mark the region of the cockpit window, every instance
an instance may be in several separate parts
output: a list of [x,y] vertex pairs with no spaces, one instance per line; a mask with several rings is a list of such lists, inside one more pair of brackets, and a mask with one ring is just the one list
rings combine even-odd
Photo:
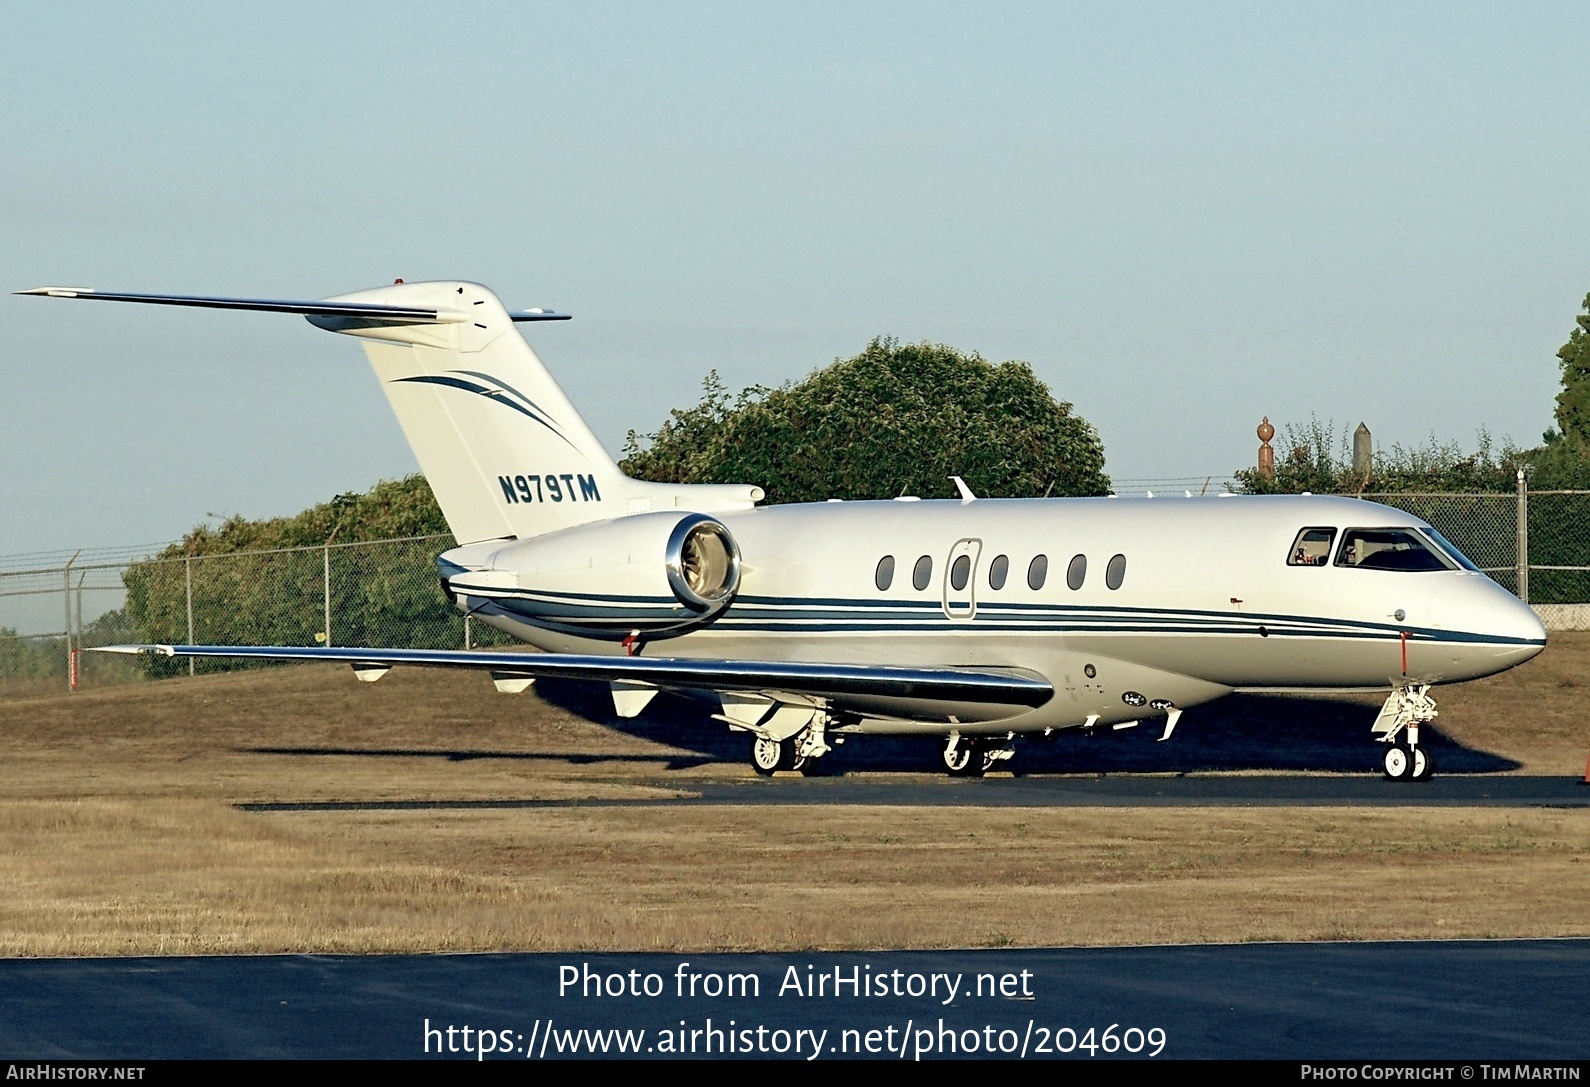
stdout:
[[1337,531],[1334,527],[1313,527],[1302,529],[1298,534],[1288,555],[1287,566],[1322,567],[1328,565],[1330,553]]
[[1402,529],[1347,529],[1335,565],[1371,569],[1405,571],[1435,571],[1456,569],[1456,563],[1439,553],[1415,531]]
[[1481,572],[1480,568],[1445,537],[1431,526],[1421,529],[1422,534],[1430,538],[1446,555],[1465,569],[1474,572]]

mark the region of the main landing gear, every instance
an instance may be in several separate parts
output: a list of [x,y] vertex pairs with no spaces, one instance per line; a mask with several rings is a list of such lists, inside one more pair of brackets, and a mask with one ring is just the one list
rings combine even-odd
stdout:
[[1395,686],[1373,725],[1373,730],[1387,746],[1382,762],[1385,777],[1392,781],[1421,781],[1429,779],[1433,770],[1432,762],[1425,750],[1419,746],[1419,726],[1439,716],[1434,700],[1429,694],[1429,684]]
[[941,755],[946,769],[951,776],[968,777],[980,777],[994,769],[1000,762],[1011,758],[1015,753],[1008,736],[1003,740],[996,738],[964,738],[957,732],[952,732],[946,739]]
[[[828,717],[820,716],[795,736],[782,739],[760,736],[754,737],[751,744],[751,764],[758,775],[771,776],[780,771],[798,771],[809,775],[815,772],[817,760],[833,750],[827,741]],[[834,737],[834,743],[843,743],[843,736]]]

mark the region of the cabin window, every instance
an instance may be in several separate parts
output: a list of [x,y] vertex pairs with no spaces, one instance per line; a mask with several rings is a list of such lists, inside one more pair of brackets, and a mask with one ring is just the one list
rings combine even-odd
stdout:
[[1124,581],[1126,570],[1126,557],[1122,554],[1116,554],[1109,561],[1106,568],[1105,580],[1108,589],[1113,590],[1119,589]]
[[1087,569],[1087,563],[1086,556],[1078,553],[1070,562],[1067,569],[1067,586],[1074,591],[1080,589],[1084,583]]
[[1046,581],[1048,561],[1046,555],[1040,554],[1032,559],[1027,574],[1027,583],[1030,589],[1036,591],[1041,589]]
[[951,587],[958,592],[965,589],[970,578],[971,560],[969,555],[962,554],[956,558],[952,564],[950,575]]
[[879,591],[887,591],[891,586],[895,568],[895,556],[889,555],[880,559],[875,572],[875,585]]
[[931,579],[932,569],[932,557],[923,554],[916,562],[913,572],[913,587],[919,591],[926,589]]
[[1336,536],[1336,529],[1332,527],[1311,527],[1302,529],[1298,534],[1289,552],[1287,562],[1288,566],[1322,567],[1328,565],[1330,553]]
[[1341,547],[1336,560],[1336,566],[1399,571],[1435,571],[1455,569],[1456,564],[1438,553],[1415,532],[1405,529],[1349,529],[1344,531]]
[[989,585],[992,590],[999,590],[1003,588],[1008,577],[1009,565],[1008,556],[1002,554],[993,559],[989,568]]

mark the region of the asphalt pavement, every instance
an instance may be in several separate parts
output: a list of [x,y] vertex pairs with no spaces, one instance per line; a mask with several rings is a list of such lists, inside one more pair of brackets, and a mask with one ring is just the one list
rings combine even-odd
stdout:
[[1590,807],[1590,787],[1575,777],[1508,775],[1446,775],[1422,782],[1390,782],[1377,775],[1299,775],[1267,774],[1035,776],[953,779],[919,775],[853,775],[826,778],[789,775],[725,782],[658,779],[654,784],[694,794],[669,800],[405,800],[253,803],[238,805],[241,810],[261,812],[492,809],[597,806],[720,805],[751,806],[848,805],[1026,807],[1061,806],[1289,806]]

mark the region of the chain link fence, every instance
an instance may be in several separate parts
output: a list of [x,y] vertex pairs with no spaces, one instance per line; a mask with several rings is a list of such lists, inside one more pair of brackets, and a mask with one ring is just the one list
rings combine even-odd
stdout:
[[506,644],[510,639],[457,613],[441,591],[435,565],[436,555],[454,544],[448,535],[186,557],[130,558],[111,552],[29,556],[0,565],[0,696],[15,697],[161,676],[271,665],[242,662],[145,659],[80,651],[98,646],[126,643],[333,645],[447,648]]
[[1366,499],[1399,508],[1427,520],[1495,580],[1526,601],[1543,608],[1590,607],[1590,491],[1554,490],[1527,490],[1521,487],[1515,494],[1394,493],[1362,495]]
[[[160,548],[64,552],[0,558],[0,697],[24,697],[166,675],[266,666],[236,662],[147,659],[79,651],[91,647],[123,643],[259,644],[459,648],[507,644],[505,635],[461,617],[441,592],[434,557],[454,543],[449,535],[426,537],[192,557],[144,557]],[[1517,494],[1367,494],[1362,497],[1408,511],[1430,522],[1500,584],[1539,607],[1550,626],[1590,626],[1590,491],[1521,491]]]

